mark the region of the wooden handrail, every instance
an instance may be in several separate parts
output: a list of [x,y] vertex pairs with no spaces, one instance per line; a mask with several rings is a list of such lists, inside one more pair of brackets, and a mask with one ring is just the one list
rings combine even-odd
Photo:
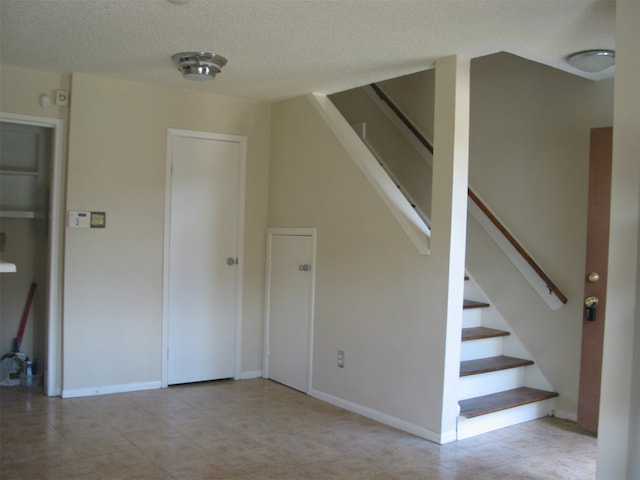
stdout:
[[433,147],[431,144],[411,121],[395,104],[376,83],[369,84],[379,97],[394,113],[413,134],[428,151],[433,155]]
[[563,293],[533,259],[522,246],[479,198],[469,187],[468,189],[468,194],[469,196],[502,234],[511,244],[544,282],[550,293],[554,293],[563,304],[567,303],[568,299]]
[[[480,209],[510,243],[536,273],[544,282],[550,293],[554,293],[563,304],[567,303],[568,299],[548,276],[507,229],[469,187],[468,189],[468,195]],[[415,125],[411,121],[395,104],[383,91],[377,84],[373,83],[370,86],[384,103],[394,112],[403,123],[429,152],[433,154],[433,147],[430,142],[426,139]]]

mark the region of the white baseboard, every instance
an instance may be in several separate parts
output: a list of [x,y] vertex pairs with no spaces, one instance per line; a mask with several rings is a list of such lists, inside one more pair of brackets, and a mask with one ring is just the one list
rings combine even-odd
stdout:
[[155,381],[153,382],[146,382],[126,384],[95,387],[78,389],[62,389],[61,396],[63,398],[71,398],[118,393],[122,393],[145,390],[160,389],[162,385],[161,381]]
[[552,412],[552,416],[565,420],[571,421],[573,422],[577,422],[577,412],[562,410],[554,409]]
[[252,379],[256,378],[260,378],[263,376],[263,372],[260,370],[253,370],[255,371],[251,371],[241,372],[240,376],[235,379],[239,380]]
[[364,406],[334,396],[314,389],[309,393],[313,397],[378,422],[398,429],[439,444],[442,444],[457,440],[455,431],[438,434],[427,429],[398,418]]

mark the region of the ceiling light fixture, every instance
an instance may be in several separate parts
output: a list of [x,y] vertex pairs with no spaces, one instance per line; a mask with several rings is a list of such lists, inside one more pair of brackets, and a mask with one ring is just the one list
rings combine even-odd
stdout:
[[590,73],[597,73],[605,70],[615,64],[615,51],[611,50],[597,49],[595,50],[590,50],[574,53],[568,57],[568,62],[576,68],[582,71]]
[[178,69],[182,74],[184,78],[191,80],[204,80],[213,79],[217,74],[221,72],[222,67],[227,64],[227,59],[219,55],[206,52],[181,52],[173,55],[172,60],[177,65]]

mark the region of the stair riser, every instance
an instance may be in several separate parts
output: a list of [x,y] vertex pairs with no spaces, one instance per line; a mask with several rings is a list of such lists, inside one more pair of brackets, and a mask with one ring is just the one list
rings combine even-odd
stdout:
[[547,416],[554,408],[555,403],[553,398],[538,402],[520,406],[497,412],[472,418],[458,417],[458,440],[460,440],[528,421]]
[[487,395],[524,386],[525,374],[525,367],[521,367],[480,374],[461,377],[459,381],[458,392],[458,399],[461,400]]
[[462,324],[462,328],[478,327],[482,325],[482,309],[478,308],[472,308],[470,309],[464,309],[463,312]]
[[491,338],[467,341],[462,342],[461,347],[461,361],[471,360],[490,357],[498,356],[502,354],[502,349],[503,337],[494,337]]

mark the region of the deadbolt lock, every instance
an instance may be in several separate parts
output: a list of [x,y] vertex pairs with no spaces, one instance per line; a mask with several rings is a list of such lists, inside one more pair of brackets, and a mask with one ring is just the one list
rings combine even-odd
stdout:
[[599,302],[598,298],[594,296],[590,296],[585,299],[584,303],[586,308],[585,309],[585,316],[586,320],[591,321],[596,321],[596,308]]

